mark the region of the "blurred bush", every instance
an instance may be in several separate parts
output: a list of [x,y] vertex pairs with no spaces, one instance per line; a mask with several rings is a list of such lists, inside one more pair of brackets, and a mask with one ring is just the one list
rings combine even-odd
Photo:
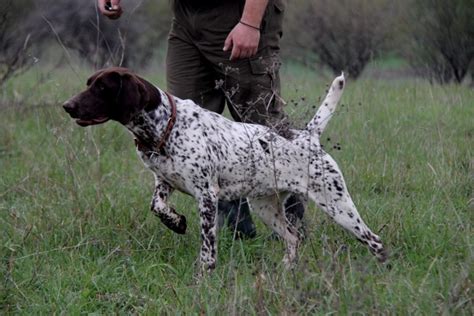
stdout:
[[22,0],[2,0],[0,3],[0,86],[10,78],[19,73],[26,70],[32,65],[34,61],[31,57],[30,52],[32,29],[28,26],[18,22],[22,19],[22,15],[26,11],[22,8],[27,8],[32,5],[32,1]]
[[52,54],[62,56],[55,62],[64,63],[64,58],[71,58],[70,52],[74,52],[84,61],[96,68],[101,68],[107,66],[117,66],[140,67],[148,63],[167,36],[171,19],[169,4],[165,2],[136,0],[123,1],[125,13],[121,19],[112,21],[104,17],[98,12],[95,0],[84,1],[26,0],[5,0],[0,3],[0,84],[12,76],[26,70],[37,58],[32,56],[43,57],[47,54],[52,52],[52,42],[60,45],[53,45],[60,54]]
[[[444,83],[453,81],[460,82],[470,73],[473,78],[474,24],[474,0],[403,0],[399,1],[379,0],[290,0],[287,7],[282,47],[286,58],[316,62],[338,73],[343,70],[353,78],[359,77],[368,63],[373,59],[383,54],[404,56],[417,72],[433,81]],[[96,0],[78,1],[34,0],[0,0],[0,84],[12,76],[27,69],[39,58],[48,57],[59,64],[69,61],[72,56],[76,56],[96,68],[115,65],[139,68],[148,66],[159,48],[165,43],[172,17],[170,1],[142,0],[122,0],[125,13],[120,19],[112,21],[102,16],[96,8]]]
[[409,15],[407,32],[409,45],[404,54],[419,74],[439,83],[448,83],[454,81],[460,84],[467,74],[474,59],[474,0],[413,0],[408,4],[411,9],[406,11]]
[[49,27],[43,28],[37,38],[41,41],[53,38],[59,40],[64,47],[73,50],[79,54],[81,58],[98,68],[106,66],[122,66],[137,67],[143,65],[152,57],[154,52],[163,40],[168,32],[169,24],[171,19],[167,2],[132,0],[122,1],[125,13],[120,19],[112,21],[101,15],[96,6],[96,0],[84,1],[68,1],[38,0],[37,4],[39,16]]
[[294,48],[293,54],[297,55],[298,51],[306,53],[310,52],[324,65],[329,67],[333,72],[338,73],[344,71],[354,78],[359,77],[367,63],[382,50],[389,35],[396,16],[393,11],[397,8],[390,0],[341,0],[337,1],[327,0],[314,0],[310,1],[300,0],[294,0],[289,7],[286,30],[289,39],[288,44]]

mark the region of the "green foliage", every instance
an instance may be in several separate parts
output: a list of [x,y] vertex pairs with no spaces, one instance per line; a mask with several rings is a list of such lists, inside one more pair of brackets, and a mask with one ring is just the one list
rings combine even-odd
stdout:
[[[270,231],[258,223],[258,237],[253,240],[233,241],[226,230],[219,232],[219,262],[215,273],[198,282],[194,277],[200,242],[196,205],[191,198],[178,193],[173,196],[172,204],[188,217],[188,233],[182,237],[169,231],[148,210],[154,179],[135,155],[131,136],[116,122],[90,128],[79,128],[62,110],[59,104],[85,85],[70,71],[55,71],[53,76],[41,77],[41,69],[35,69],[9,82],[0,107],[0,302],[0,314],[266,314],[443,314],[472,315],[474,263],[472,218],[472,179],[474,91],[462,86],[434,86],[422,81],[349,81],[340,107],[323,138],[325,145],[341,166],[356,204],[369,225],[383,238],[391,252],[390,269],[379,265],[367,250],[320,211],[311,206],[306,215],[308,237],[302,246],[299,263],[294,272],[285,271],[280,264],[284,248],[282,242],[271,238]],[[287,108],[293,118],[307,122],[331,78],[319,78],[299,66],[283,67],[284,96],[291,101]],[[161,84],[164,78],[144,75]],[[42,100],[55,105],[36,106]],[[7,106],[12,98],[21,104]],[[83,70],[78,74],[85,80],[87,71]],[[342,151],[331,148],[339,142]]]

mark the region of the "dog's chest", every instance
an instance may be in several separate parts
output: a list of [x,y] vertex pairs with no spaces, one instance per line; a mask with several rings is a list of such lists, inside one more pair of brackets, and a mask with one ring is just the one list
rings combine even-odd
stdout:
[[168,155],[167,155],[165,151],[159,152],[152,151],[148,150],[141,150],[137,147],[137,153],[146,167],[150,169],[155,175],[164,180],[173,187],[184,192],[189,192],[189,188],[187,188],[186,179],[186,175],[183,174],[183,170],[176,164],[174,159]]
[[195,186],[207,181],[212,171],[215,159],[210,157],[205,147],[191,146],[180,141],[176,142],[175,136],[163,150],[157,151],[137,147],[137,152],[146,167],[150,169],[153,173],[176,189],[186,193],[193,193]]

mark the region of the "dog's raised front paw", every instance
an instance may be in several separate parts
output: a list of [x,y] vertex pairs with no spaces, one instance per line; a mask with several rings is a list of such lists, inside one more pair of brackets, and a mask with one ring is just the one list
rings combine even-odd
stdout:
[[166,226],[173,231],[178,234],[185,234],[187,227],[187,223],[186,218],[184,215],[176,214],[172,217],[167,216],[160,214],[158,216],[164,225]]

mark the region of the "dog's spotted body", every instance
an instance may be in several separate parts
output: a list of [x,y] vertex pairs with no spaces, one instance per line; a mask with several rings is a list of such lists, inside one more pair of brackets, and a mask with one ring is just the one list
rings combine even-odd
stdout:
[[157,150],[157,144],[162,138],[171,116],[171,103],[166,94],[143,79],[122,68],[113,68],[98,72],[88,80],[88,89],[65,103],[64,108],[82,126],[97,124],[113,119],[126,126],[136,139],[138,153],[145,164],[155,174],[155,190],[150,208],[167,227],[180,234],[186,231],[186,219],[168,205],[167,200],[174,189],[187,193],[195,197],[199,205],[202,244],[200,254],[200,260],[203,268],[210,270],[215,269],[216,257],[217,203],[219,199],[232,200],[242,197],[248,197],[253,211],[261,217],[265,224],[283,238],[288,246],[283,262],[288,266],[296,259],[299,240],[298,230],[287,221],[282,205],[289,194],[299,194],[311,199],[336,222],[354,234],[357,239],[367,245],[371,252],[382,262],[386,260],[386,253],[379,237],[372,232],[362,220],[348,192],[342,174],[333,158],[322,149],[319,138],[335,109],[344,88],[344,76],[339,77],[334,80],[319,110],[304,130],[292,130],[294,136],[290,139],[283,138],[266,126],[233,122],[220,115],[203,109],[190,100],[173,99],[177,109],[176,120],[163,149]]

